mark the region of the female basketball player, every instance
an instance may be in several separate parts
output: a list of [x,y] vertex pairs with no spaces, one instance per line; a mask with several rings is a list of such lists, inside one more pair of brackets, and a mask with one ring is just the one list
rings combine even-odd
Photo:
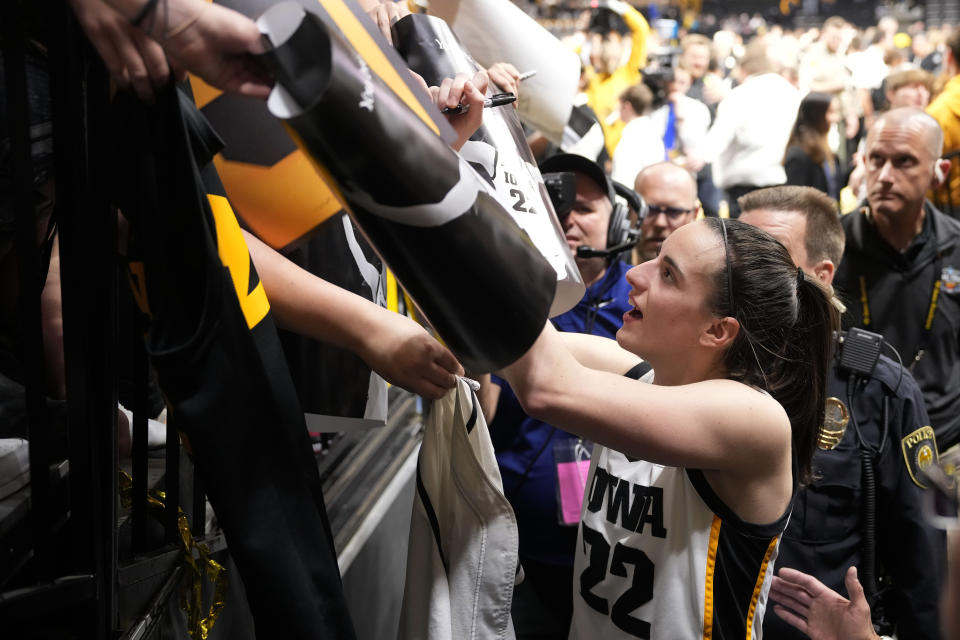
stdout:
[[[837,315],[824,288],[797,269],[784,247],[766,233],[737,221],[709,219],[682,227],[667,239],[658,257],[627,272],[632,307],[614,342],[597,337],[556,333],[549,325],[529,352],[504,372],[529,414],[596,441],[584,498],[574,572],[574,614],[570,638],[758,638],[780,535],[786,525],[797,484],[807,477],[823,412],[825,380]],[[622,375],[637,364],[639,355],[654,368],[640,383]]]

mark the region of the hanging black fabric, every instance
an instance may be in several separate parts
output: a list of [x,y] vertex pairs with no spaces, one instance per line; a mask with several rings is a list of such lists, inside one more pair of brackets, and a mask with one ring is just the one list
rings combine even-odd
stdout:
[[346,608],[315,460],[265,296],[232,211],[209,161],[217,150],[217,139],[186,96],[171,88],[158,96],[155,106],[145,106],[129,96],[118,96],[114,121],[118,124],[115,167],[117,201],[131,226],[130,272],[135,297],[150,317],[146,346],[168,403],[170,414],[192,456],[242,578],[259,637],[312,638],[354,638],[354,632]]

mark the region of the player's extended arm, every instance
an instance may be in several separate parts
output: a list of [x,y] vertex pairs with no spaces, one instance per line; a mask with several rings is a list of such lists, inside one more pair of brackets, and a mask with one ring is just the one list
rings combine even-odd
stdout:
[[456,384],[455,375],[463,375],[463,369],[452,353],[412,320],[381,307],[366,299],[338,287],[300,268],[249,233],[245,232],[248,247],[278,324],[289,330],[329,343],[356,353],[374,370],[390,382],[430,398],[437,399]]
[[[625,362],[609,367],[597,362],[597,368],[583,366],[564,344],[562,336],[549,323],[528,353],[502,371],[528,415],[624,453],[660,464],[737,473],[746,468],[758,474],[774,469],[788,468],[790,424],[781,406],[770,397],[734,381],[717,379],[676,386],[649,385],[623,376],[632,366]],[[676,428],[677,407],[683,407],[683,429]],[[763,459],[766,466],[757,466],[755,461]]]
[[578,362],[586,367],[619,374],[626,373],[642,361],[640,357],[622,348],[614,339],[588,334],[563,332],[558,334],[566,347]]

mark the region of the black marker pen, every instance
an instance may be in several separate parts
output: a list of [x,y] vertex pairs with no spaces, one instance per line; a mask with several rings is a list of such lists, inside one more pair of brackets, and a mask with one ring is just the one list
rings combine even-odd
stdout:
[[[489,98],[485,99],[483,106],[485,108],[501,106],[515,102],[517,98],[515,94],[511,93],[502,93],[493,95]],[[445,114],[459,114],[466,113],[469,109],[469,105],[458,104],[456,107],[445,107],[440,111]]]

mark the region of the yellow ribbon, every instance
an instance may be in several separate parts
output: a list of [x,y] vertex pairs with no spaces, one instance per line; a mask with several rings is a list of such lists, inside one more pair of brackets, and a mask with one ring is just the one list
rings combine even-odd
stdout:
[[[181,590],[181,605],[187,616],[188,632],[192,640],[206,640],[225,604],[227,581],[227,572],[224,567],[212,558],[207,544],[198,543],[191,533],[185,513],[178,506],[178,526],[179,538],[184,555],[184,562],[192,578],[185,583]],[[121,505],[129,510],[133,501],[133,483],[130,475],[122,470],[119,473],[119,482]],[[157,490],[149,490],[147,496],[147,505],[155,510],[164,510],[166,498],[165,492]],[[203,602],[203,580],[205,576],[213,586],[214,590],[212,601],[206,615],[202,616]]]

